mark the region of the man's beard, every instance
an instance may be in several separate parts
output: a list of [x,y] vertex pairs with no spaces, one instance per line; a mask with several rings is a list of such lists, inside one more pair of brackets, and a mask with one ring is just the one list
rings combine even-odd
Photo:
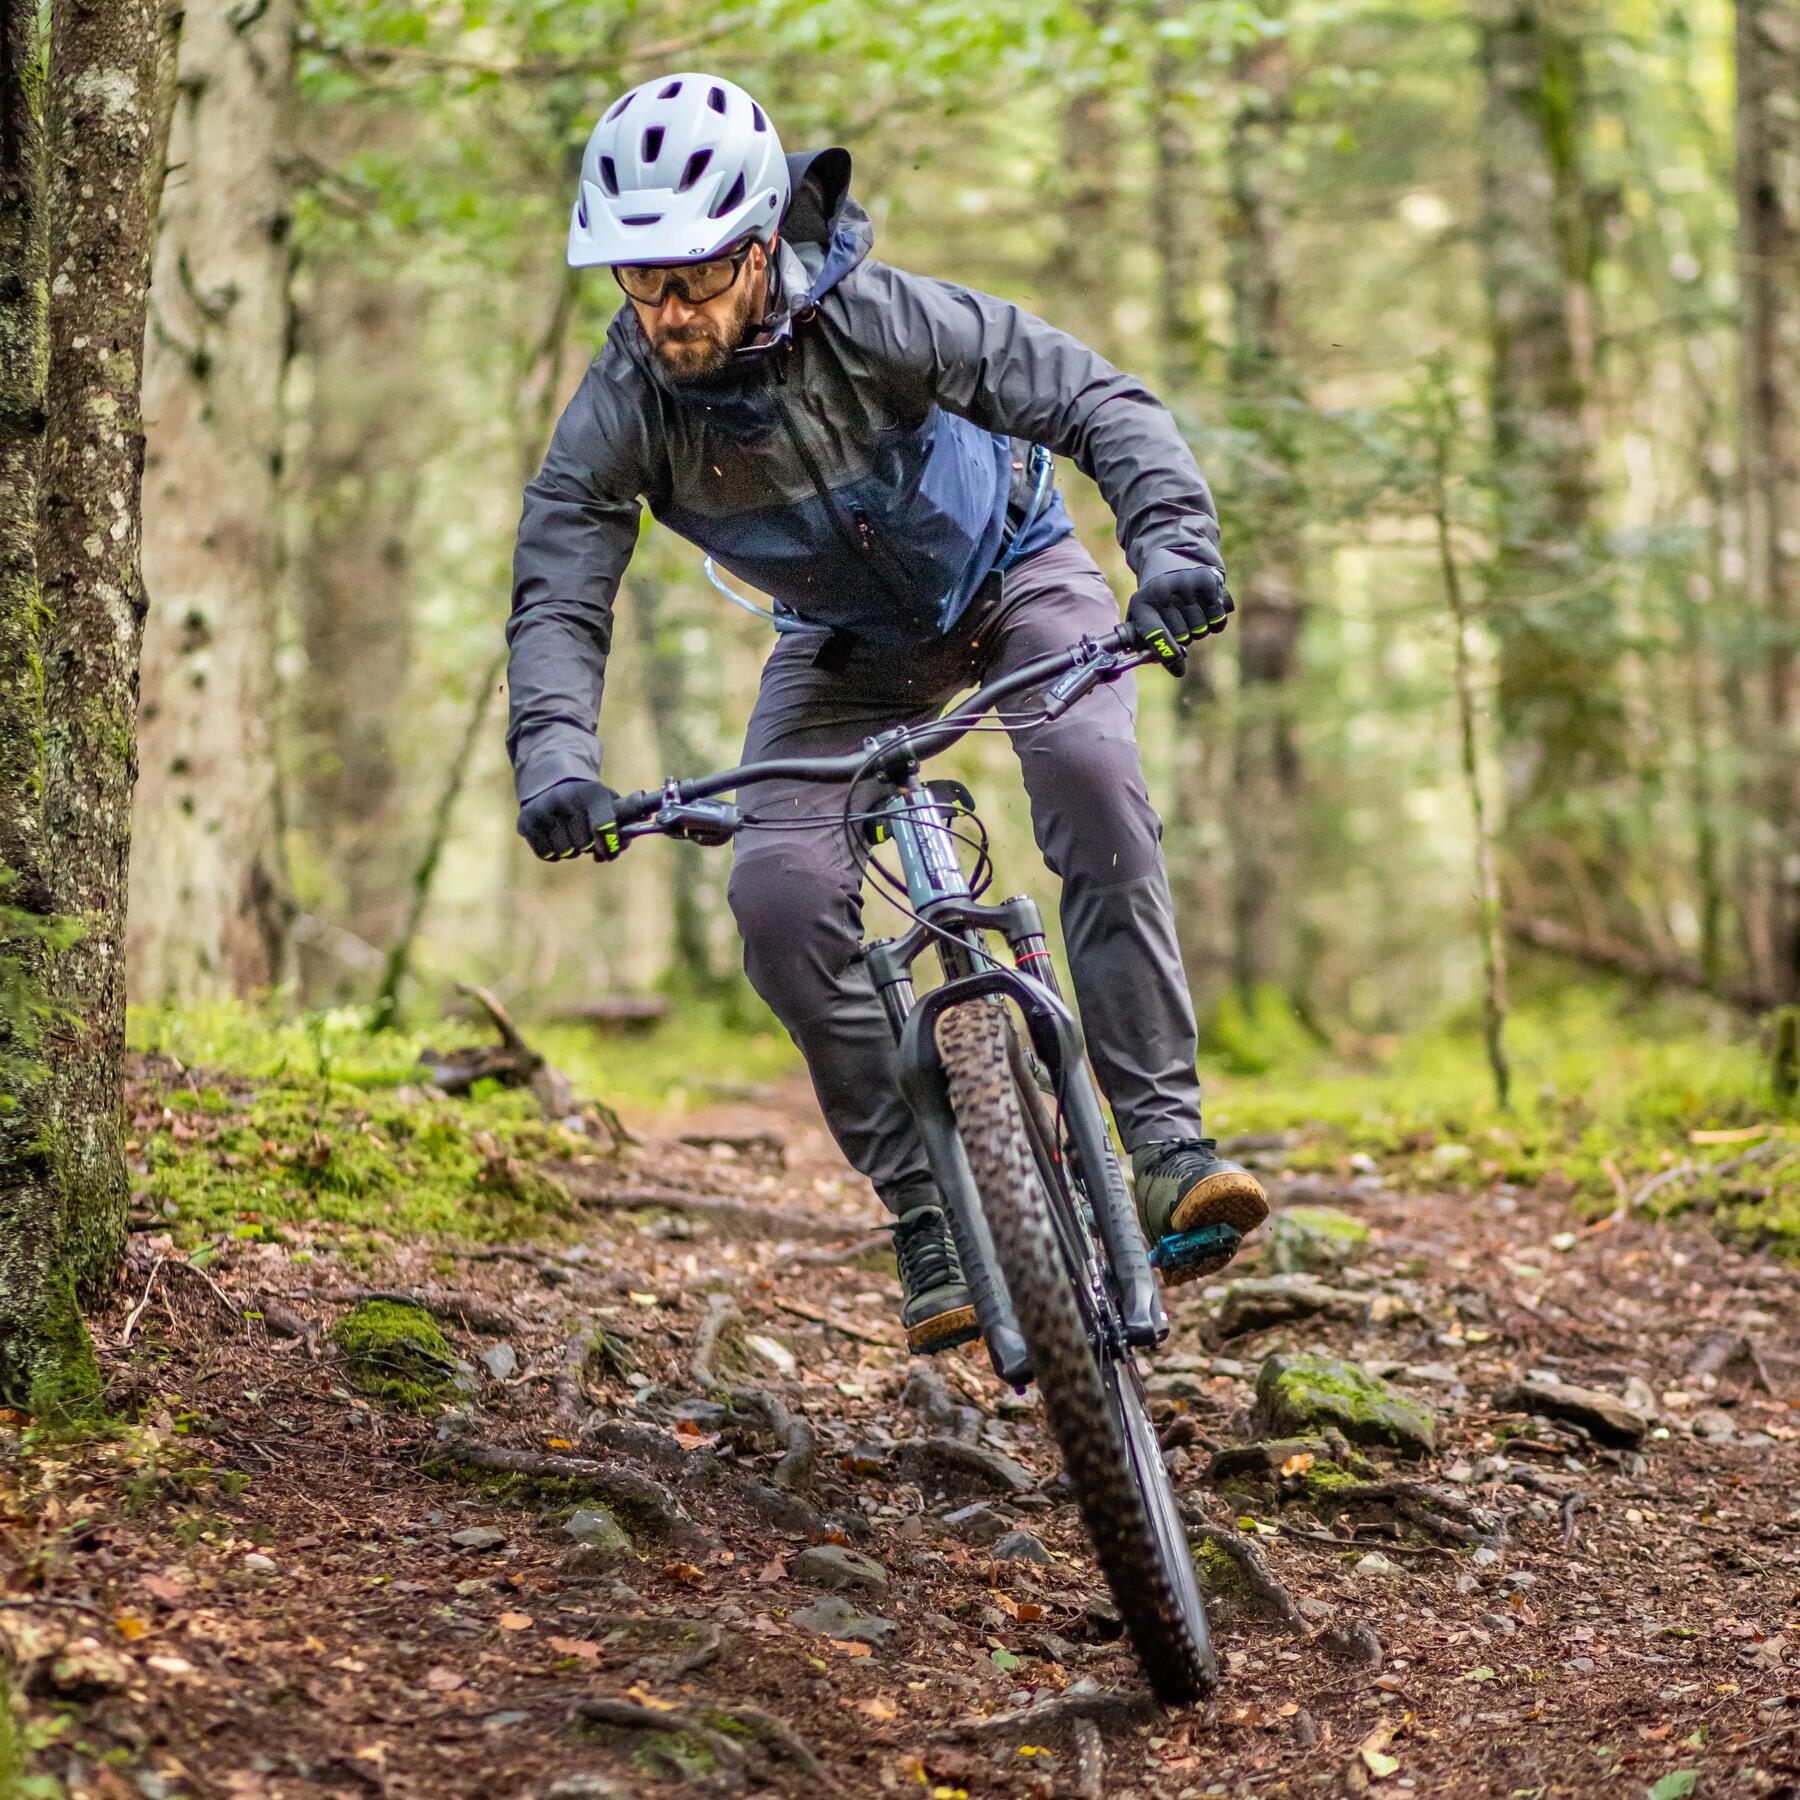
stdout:
[[677,381],[699,381],[718,374],[729,362],[733,353],[752,335],[752,320],[759,300],[752,282],[741,280],[730,310],[721,324],[707,318],[696,318],[678,329],[660,330],[651,338],[651,347],[666,371]]

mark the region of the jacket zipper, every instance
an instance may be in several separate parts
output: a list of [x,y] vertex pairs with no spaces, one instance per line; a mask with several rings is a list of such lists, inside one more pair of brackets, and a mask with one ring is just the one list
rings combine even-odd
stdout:
[[775,406],[788,439],[831,518],[840,541],[852,552],[870,559],[878,583],[897,606],[910,611],[912,603],[891,583],[876,554],[877,548],[869,521],[858,508],[853,525],[825,480],[816,460],[806,443],[784,400],[777,396]]

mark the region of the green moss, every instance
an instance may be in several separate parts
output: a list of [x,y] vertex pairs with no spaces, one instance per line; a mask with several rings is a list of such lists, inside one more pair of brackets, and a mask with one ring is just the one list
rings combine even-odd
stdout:
[[330,1334],[345,1357],[350,1380],[363,1394],[409,1410],[424,1410],[439,1398],[455,1370],[455,1356],[437,1324],[422,1309],[397,1302],[377,1300],[362,1303],[342,1318]]
[[1256,1400],[1274,1433],[1297,1435],[1335,1427],[1353,1442],[1388,1445],[1409,1451],[1435,1447],[1435,1418],[1430,1408],[1352,1363],[1325,1356],[1299,1354],[1271,1356],[1262,1366],[1255,1387]]
[[214,1233],[302,1222],[377,1229],[387,1234],[506,1240],[566,1236],[579,1212],[572,1198],[538,1163],[593,1152],[591,1140],[543,1123],[529,1094],[509,1091],[483,1104],[426,1101],[368,1090],[331,1078],[293,1076],[225,1089],[174,1089],[158,1096],[169,1117],[142,1143],[143,1189],[180,1239],[191,1243]]
[[1302,1272],[1334,1269],[1356,1261],[1368,1248],[1372,1235],[1368,1226],[1354,1216],[1327,1206],[1297,1206],[1283,1209],[1270,1221],[1268,1242],[1270,1266],[1277,1272]]
[[48,1277],[48,1289],[34,1319],[26,1321],[24,1331],[14,1333],[0,1364],[0,1399],[31,1414],[39,1430],[59,1434],[88,1434],[107,1425],[103,1380],[76,1297],[72,1270],[65,1266]]
[[1213,1599],[1240,1598],[1246,1593],[1246,1584],[1242,1572],[1232,1557],[1216,1543],[1209,1539],[1202,1539],[1189,1545],[1197,1579],[1204,1594]]
[[661,1731],[646,1734],[632,1756],[633,1763],[648,1774],[668,1774],[679,1780],[699,1780],[714,1774],[718,1767],[717,1758],[711,1748],[698,1736],[684,1731]]

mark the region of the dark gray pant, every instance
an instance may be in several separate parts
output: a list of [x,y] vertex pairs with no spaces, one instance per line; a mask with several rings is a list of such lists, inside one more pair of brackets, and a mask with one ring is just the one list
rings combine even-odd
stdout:
[[[1128,1151],[1160,1139],[1197,1135],[1201,1125],[1195,1026],[1176,939],[1157,816],[1149,802],[1135,740],[1135,686],[1128,677],[1090,692],[1056,721],[1013,731],[1039,849],[1062,883],[1061,918],[1076,996],[1093,1062]],[[931,1179],[922,1141],[894,1078],[892,1034],[860,955],[862,902],[858,875],[838,824],[842,788],[769,782],[742,795],[745,809],[768,820],[827,815],[812,829],[744,829],[737,838],[729,899],[746,947],[747,975],[805,1056],[826,1121],[849,1161],[869,1178],[892,1211],[913,1203]],[[981,594],[946,638],[903,653],[857,646],[840,667],[817,667],[818,638],[808,633],[782,637],[767,662],[748,732],[744,758],[839,755],[886,727],[933,718],[959,692],[1119,623],[1119,607],[1096,564],[1072,536],[1021,562]],[[1025,884],[1025,871],[1000,871],[1008,893]],[[1026,696],[1009,707],[1030,711]]]

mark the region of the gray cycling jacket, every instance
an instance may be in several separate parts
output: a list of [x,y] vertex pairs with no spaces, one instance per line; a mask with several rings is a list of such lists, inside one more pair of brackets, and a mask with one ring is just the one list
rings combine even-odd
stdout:
[[[678,383],[663,371],[626,304],[560,420],[538,476],[527,486],[515,557],[510,643],[508,748],[521,803],[561,780],[599,775],[598,717],[616,592],[638,538],[641,507],[773,599],[783,628],[843,633],[899,651],[947,633],[995,567],[1022,512],[1026,445],[1069,456],[1100,487],[1137,580],[1187,565],[1220,566],[1212,496],[1168,412],[1144,386],[1071,337],[1006,301],[951,283],[912,275],[869,259],[873,229],[849,192],[850,156],[838,148],[790,158],[794,193],[777,251],[772,312],[762,333],[715,379]],[[1015,548],[1028,555],[1069,533],[1068,514],[1054,496]]]

